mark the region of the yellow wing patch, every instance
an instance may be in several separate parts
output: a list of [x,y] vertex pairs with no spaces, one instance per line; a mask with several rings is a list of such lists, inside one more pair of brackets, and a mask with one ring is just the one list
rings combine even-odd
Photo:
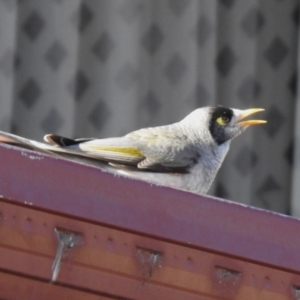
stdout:
[[122,147],[108,147],[92,145],[88,145],[91,150],[100,151],[105,151],[118,153],[132,156],[137,157],[143,158],[144,156],[140,150],[136,148]]

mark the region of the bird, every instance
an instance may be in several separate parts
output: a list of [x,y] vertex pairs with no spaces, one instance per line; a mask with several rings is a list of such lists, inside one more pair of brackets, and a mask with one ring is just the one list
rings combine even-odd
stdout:
[[5,132],[0,132],[0,142],[16,145],[50,154],[66,156],[68,158],[88,160],[93,162],[103,170],[110,172],[116,175],[124,176],[146,181],[152,184],[166,186],[199,194],[206,194],[215,178],[228,152],[232,140],[245,131],[249,126],[263,124],[268,121],[262,120],[244,120],[249,116],[265,110],[261,108],[253,108],[242,110],[219,105],[199,108],[193,111],[180,121],[169,125],[145,128],[131,132],[121,137],[115,137],[99,139],[95,138],[87,138],[73,139],[53,134],[47,134],[44,138],[45,143],[38,142]]

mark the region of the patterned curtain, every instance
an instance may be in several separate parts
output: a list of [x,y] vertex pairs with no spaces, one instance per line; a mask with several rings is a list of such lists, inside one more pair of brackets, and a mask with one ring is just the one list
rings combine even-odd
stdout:
[[80,137],[86,136],[99,137],[118,136],[141,127],[160,125],[178,121],[194,109],[201,106],[220,104],[238,108],[262,107],[266,109],[264,116],[269,124],[250,129],[232,143],[231,151],[219,173],[210,194],[284,213],[291,213],[291,207],[295,209],[300,193],[293,164],[294,133],[300,134],[294,124],[295,115],[299,120],[300,112],[297,102],[297,69],[299,54],[299,1],[293,0],[78,0],[0,0],[0,129],[38,140],[45,134],[51,132],[67,136]]

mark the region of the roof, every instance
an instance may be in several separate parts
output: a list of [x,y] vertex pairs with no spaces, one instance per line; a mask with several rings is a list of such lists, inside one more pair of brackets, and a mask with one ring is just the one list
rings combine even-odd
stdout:
[[300,241],[298,237],[300,230],[300,221],[294,218],[211,197],[198,195],[123,177],[117,177],[98,168],[8,145],[0,144],[0,298],[43,299],[169,299],[276,299],[300,299],[300,262],[299,257]]

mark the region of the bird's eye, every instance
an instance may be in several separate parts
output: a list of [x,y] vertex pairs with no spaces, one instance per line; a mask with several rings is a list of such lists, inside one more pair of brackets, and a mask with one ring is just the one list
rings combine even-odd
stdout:
[[230,119],[228,118],[230,117],[224,116],[222,118],[223,123],[226,123],[224,124],[229,123]]
[[230,118],[226,116],[222,116],[218,118],[217,117],[216,121],[219,125],[224,126],[230,122]]

